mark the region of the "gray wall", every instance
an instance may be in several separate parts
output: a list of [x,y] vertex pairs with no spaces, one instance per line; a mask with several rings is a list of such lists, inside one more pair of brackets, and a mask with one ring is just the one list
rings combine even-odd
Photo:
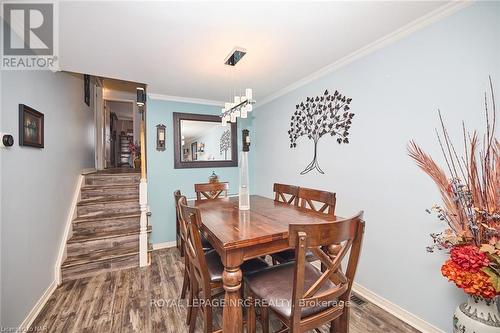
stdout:
[[[75,188],[78,175],[83,168],[94,167],[94,137],[93,112],[83,103],[83,80],[81,76],[75,76],[65,73],[54,73],[46,71],[7,71],[2,73],[1,84],[2,109],[0,129],[15,136],[15,146],[1,151],[1,275],[1,299],[2,319],[1,326],[14,326],[19,325],[54,279],[54,268],[66,220]],[[45,114],[45,149],[40,149],[18,146],[18,103],[25,104]]]
[[[462,119],[472,129],[484,129],[484,93],[488,88],[488,75],[492,74],[498,97],[500,90],[500,2],[475,4],[445,19],[256,109],[254,113],[254,154],[253,183],[256,193],[271,196],[273,182],[281,182],[337,191],[339,216],[349,216],[365,209],[366,235],[357,282],[407,310],[448,332],[452,331],[452,312],[465,296],[441,276],[440,267],[445,259],[444,253],[427,254],[424,247],[431,242],[429,234],[444,228],[435,218],[425,213],[424,209],[441,202],[435,184],[406,156],[406,145],[412,138],[443,164],[433,129],[438,126],[437,107],[442,111],[452,136],[459,140]],[[313,143],[305,138],[299,139],[297,148],[290,150],[287,132],[295,105],[309,96],[321,95],[326,89],[333,91],[337,89],[353,99],[351,109],[356,114],[351,130],[349,145],[338,145],[331,137],[324,137],[319,143],[319,163],[326,175],[321,175],[314,171],[304,176],[298,175],[312,159]]]

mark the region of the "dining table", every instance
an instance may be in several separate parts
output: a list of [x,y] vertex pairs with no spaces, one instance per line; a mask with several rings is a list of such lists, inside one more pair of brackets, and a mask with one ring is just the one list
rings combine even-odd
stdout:
[[229,197],[212,200],[191,200],[187,204],[200,210],[202,223],[200,227],[201,231],[220,256],[224,269],[222,279],[225,293],[224,300],[222,327],[222,331],[226,333],[243,332],[243,311],[241,298],[242,274],[240,267],[246,260],[260,257],[290,248],[288,238],[289,225],[295,223],[310,223],[333,222],[341,218],[336,216],[316,212],[312,210],[281,202],[258,195],[250,195],[250,210],[239,210],[239,202],[238,197]]

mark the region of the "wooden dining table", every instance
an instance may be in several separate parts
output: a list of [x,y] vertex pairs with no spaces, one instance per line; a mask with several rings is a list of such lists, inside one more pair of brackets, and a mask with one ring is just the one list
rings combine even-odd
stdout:
[[288,236],[289,224],[302,223],[332,222],[341,218],[335,216],[316,212],[311,210],[291,205],[253,194],[250,198],[250,210],[239,211],[238,197],[233,197],[210,200],[190,200],[189,205],[200,209],[202,221],[201,230],[220,256],[224,266],[223,283],[225,293],[222,330],[227,333],[243,332],[243,320],[241,296],[240,290],[242,283],[242,273],[240,266],[244,261],[274,253],[290,248],[288,244]]

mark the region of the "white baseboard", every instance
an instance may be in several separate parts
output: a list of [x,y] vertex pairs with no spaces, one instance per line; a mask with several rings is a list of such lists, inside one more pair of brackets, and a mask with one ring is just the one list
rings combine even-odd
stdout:
[[176,241],[169,241],[171,242],[167,242],[157,243],[153,244],[153,250],[157,250],[162,249],[176,247]]
[[34,306],[27,316],[19,326],[16,332],[29,332],[29,329],[32,324],[49,299],[50,297],[57,287],[55,279],[49,286]]
[[429,333],[446,333],[440,329],[420,318],[397,305],[384,298],[364,287],[356,283],[354,283],[352,290],[357,294],[368,301],[376,305],[391,314],[403,321],[409,325],[422,332]]
[[77,208],[77,204],[80,198],[81,187],[83,183],[84,177],[83,175],[78,175],[78,176],[70,208],[68,213],[63,235],[59,249],[58,255],[55,266],[55,281],[57,285],[60,285],[62,280],[61,273],[61,268],[62,264],[66,258],[66,251],[67,241],[72,235],[72,221],[76,216]]

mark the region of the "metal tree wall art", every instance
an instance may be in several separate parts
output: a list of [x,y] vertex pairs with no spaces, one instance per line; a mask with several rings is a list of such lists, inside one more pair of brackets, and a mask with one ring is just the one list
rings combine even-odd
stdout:
[[221,155],[224,154],[224,158],[226,161],[227,157],[227,152],[231,147],[231,135],[230,130],[225,130],[227,131],[224,131],[220,139],[220,153]]
[[303,175],[315,169],[322,174],[324,173],[319,166],[317,146],[318,142],[324,135],[328,134],[333,137],[337,137],[338,144],[349,143],[349,131],[354,113],[349,112],[350,108],[351,98],[347,98],[337,91],[331,96],[327,89],[322,96],[311,97],[307,97],[305,102],[296,105],[296,110],[291,118],[289,134],[290,142],[290,148],[295,148],[297,145],[297,139],[303,135],[314,142],[314,153],[312,162],[300,173]]

